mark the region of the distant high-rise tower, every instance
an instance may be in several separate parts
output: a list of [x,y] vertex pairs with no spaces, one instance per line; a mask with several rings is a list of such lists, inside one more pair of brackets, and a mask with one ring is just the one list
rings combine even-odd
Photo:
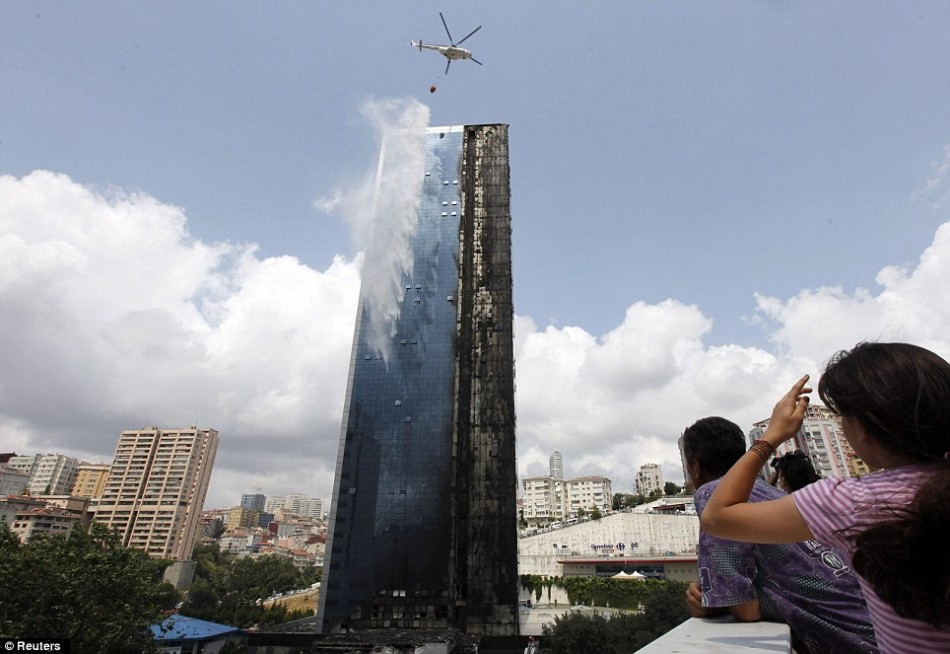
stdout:
[[[410,151],[396,142],[384,142],[380,159],[377,204],[391,202],[382,196],[417,184],[421,191],[398,221],[400,226],[411,225],[401,246],[366,253],[367,262],[398,254],[395,273],[378,285],[364,271],[331,510],[318,623],[324,633],[346,628],[458,628],[474,634],[518,634],[517,527],[508,147],[507,125],[435,127],[417,135],[417,148]],[[395,166],[403,169],[396,184],[385,180]],[[406,162],[419,159],[407,174]]]
[[549,459],[550,473],[550,477],[559,480],[564,478],[562,456],[556,449]]
[[264,510],[265,502],[267,498],[262,494],[243,494],[241,497],[240,506],[247,509],[260,512]]
[[156,428],[122,432],[102,495],[95,513],[95,520],[117,531],[126,547],[143,550],[154,557],[185,561],[191,558],[218,443],[217,430],[191,427],[178,430],[163,430]]

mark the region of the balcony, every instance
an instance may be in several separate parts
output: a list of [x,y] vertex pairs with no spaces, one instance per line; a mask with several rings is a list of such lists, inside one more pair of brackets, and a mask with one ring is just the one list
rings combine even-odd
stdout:
[[706,654],[734,654],[777,653],[790,654],[792,650],[790,633],[787,624],[770,622],[737,622],[730,615],[713,618],[691,618],[639,650],[635,654],[669,654],[673,652],[694,652]]

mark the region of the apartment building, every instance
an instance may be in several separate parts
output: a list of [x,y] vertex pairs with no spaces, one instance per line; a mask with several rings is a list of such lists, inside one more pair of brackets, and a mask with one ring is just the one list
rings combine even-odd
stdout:
[[82,462],[78,467],[76,479],[71,492],[73,496],[89,498],[98,498],[103,492],[110,469],[110,465],[103,463],[92,463]]
[[[857,455],[844,437],[839,416],[824,406],[816,404],[808,407],[802,427],[796,436],[778,447],[774,456],[778,456],[797,450],[803,451],[811,460],[817,472],[823,477],[856,477],[867,473],[871,470]],[[769,423],[767,419],[754,424],[749,436],[749,442],[762,437]]]
[[561,480],[548,476],[527,477],[522,480],[523,497],[522,502],[522,517],[530,525],[535,526],[539,524],[561,520],[563,513],[561,502]]
[[0,498],[12,495],[19,495],[23,493],[29,484],[29,474],[21,470],[18,470],[4,465],[0,465]]
[[95,519],[118,532],[124,546],[142,550],[155,557],[186,561],[191,557],[218,444],[218,432],[213,429],[199,429],[195,427],[173,430],[165,430],[152,427],[139,430],[122,432],[104,489],[95,514]]
[[67,534],[82,521],[80,515],[68,510],[52,507],[22,509],[16,512],[13,522],[10,526],[10,530],[17,535],[22,543],[28,543],[39,535],[54,536]]
[[648,495],[652,492],[657,491],[662,492],[664,484],[662,469],[658,464],[652,463],[648,463],[641,466],[639,470],[636,474],[634,487],[637,493]]
[[609,511],[612,503],[611,480],[600,476],[587,476],[564,481],[564,494],[565,518],[577,517],[582,512],[597,510],[604,512]]
[[32,455],[10,457],[7,465],[11,468],[27,473],[29,477],[27,489],[31,495],[51,494],[56,495],[69,494],[75,481],[79,465],[78,459],[60,454],[36,454]]
[[227,530],[230,531],[241,528],[252,529],[258,527],[259,520],[261,512],[257,510],[247,508],[243,506],[238,506],[231,509],[228,513],[226,523]]
[[522,517],[531,526],[544,525],[577,517],[581,513],[596,510],[603,512],[610,510],[612,499],[611,480],[604,477],[594,476],[563,480],[548,476],[527,477],[522,480]]

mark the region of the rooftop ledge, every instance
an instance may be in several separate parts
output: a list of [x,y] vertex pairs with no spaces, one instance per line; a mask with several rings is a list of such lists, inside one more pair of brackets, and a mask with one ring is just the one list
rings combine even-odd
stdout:
[[738,622],[730,616],[711,618],[692,618],[637,651],[636,654],[712,653],[745,654],[752,654],[756,652],[789,654],[792,652],[790,631],[786,624],[771,622]]

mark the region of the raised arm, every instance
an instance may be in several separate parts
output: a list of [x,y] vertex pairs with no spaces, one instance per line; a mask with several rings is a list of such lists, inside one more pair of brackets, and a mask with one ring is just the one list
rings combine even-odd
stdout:
[[795,542],[812,538],[812,534],[802,518],[791,495],[776,500],[752,503],[748,500],[757,475],[764,463],[781,443],[793,437],[800,430],[808,405],[808,394],[813,390],[805,385],[809,379],[806,374],[775,405],[768,427],[761,441],[757,441],[732,467],[720,481],[702,512],[700,529],[714,536],[747,542],[766,543]]

